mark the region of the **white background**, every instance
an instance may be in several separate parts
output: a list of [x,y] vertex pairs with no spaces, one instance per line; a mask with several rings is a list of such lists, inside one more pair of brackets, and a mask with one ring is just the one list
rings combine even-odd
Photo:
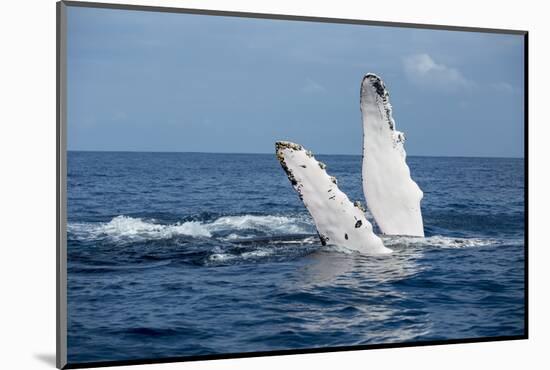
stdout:
[[[55,349],[55,50],[55,0],[50,0],[3,1],[0,26],[1,99],[0,110],[0,222],[1,326],[0,367],[6,369],[30,369],[53,368]],[[432,1],[425,0],[401,1],[352,1],[342,0],[323,3],[319,1],[277,0],[136,1],[126,3],[270,13],[498,28],[526,29],[530,31],[530,106],[529,165],[530,219],[530,340],[521,341],[365,351],[155,365],[132,367],[136,369],[255,369],[259,368],[274,369],[294,367],[328,369],[358,368],[491,369],[548,368],[549,361],[545,354],[550,350],[549,303],[549,248],[546,236],[548,218],[545,211],[550,206],[548,192],[550,188],[548,170],[550,138],[549,99],[546,91],[550,62],[550,24],[544,1],[482,1],[478,0]]]

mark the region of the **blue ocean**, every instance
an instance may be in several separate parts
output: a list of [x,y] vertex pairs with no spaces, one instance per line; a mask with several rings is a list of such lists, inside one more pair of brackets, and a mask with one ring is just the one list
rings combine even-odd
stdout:
[[[384,244],[394,251],[391,255],[371,256],[321,244],[312,221],[273,154],[140,153],[136,152],[68,152],[68,359],[70,363],[140,359],[389,343],[404,343],[452,339],[523,335],[525,310],[524,279],[524,160],[507,158],[407,157],[412,176],[424,192],[422,207],[426,238],[383,237]],[[353,200],[364,200],[361,183],[361,156],[337,155],[315,155],[326,164],[328,173],[338,178],[340,188]]]

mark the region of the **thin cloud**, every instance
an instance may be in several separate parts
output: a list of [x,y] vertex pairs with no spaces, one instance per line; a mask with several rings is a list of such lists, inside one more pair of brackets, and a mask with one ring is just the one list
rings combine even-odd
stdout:
[[513,94],[519,92],[520,92],[520,90],[516,88],[509,83],[501,81],[493,84],[491,86],[495,91],[509,94]]
[[125,121],[128,119],[128,115],[126,112],[122,111],[117,111],[113,114],[112,119],[112,121],[121,122],[121,121]]
[[418,85],[426,87],[432,87],[443,90],[455,90],[474,86],[474,82],[466,79],[458,69],[438,63],[428,54],[416,54],[404,58],[403,63],[405,74],[410,81]]
[[303,93],[310,94],[322,93],[326,92],[326,88],[320,84],[316,82],[311,80],[307,80],[306,84],[301,89]]

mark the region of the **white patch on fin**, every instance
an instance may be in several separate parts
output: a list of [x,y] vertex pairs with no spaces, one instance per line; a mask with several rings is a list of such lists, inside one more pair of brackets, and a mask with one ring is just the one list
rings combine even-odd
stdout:
[[335,245],[344,247],[364,253],[379,254],[392,252],[384,246],[381,239],[373,233],[372,226],[359,206],[354,205],[342,191],[338,188],[336,179],[328,175],[322,162],[318,162],[311,153],[298,144],[282,141],[276,143],[276,154],[292,185],[299,195],[312,217],[323,245]]
[[380,229],[385,235],[402,235],[423,237],[424,233],[420,202],[424,194],[417,184],[411,179],[410,170],[406,162],[406,153],[403,145],[405,137],[402,132],[396,131],[388,92],[382,80],[374,74],[369,73],[363,79],[361,86],[360,98],[363,126],[363,161],[362,165],[363,189],[368,207]]

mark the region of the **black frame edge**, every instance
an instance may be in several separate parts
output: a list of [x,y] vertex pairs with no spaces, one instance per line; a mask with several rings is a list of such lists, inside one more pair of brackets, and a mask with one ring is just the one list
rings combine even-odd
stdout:
[[524,285],[524,330],[525,338],[529,338],[529,32],[525,32],[523,39],[523,85],[524,83],[523,92],[523,158],[524,172],[523,177],[524,185],[523,189],[524,209],[524,244],[523,248],[525,264],[524,269],[525,274],[523,279]]

